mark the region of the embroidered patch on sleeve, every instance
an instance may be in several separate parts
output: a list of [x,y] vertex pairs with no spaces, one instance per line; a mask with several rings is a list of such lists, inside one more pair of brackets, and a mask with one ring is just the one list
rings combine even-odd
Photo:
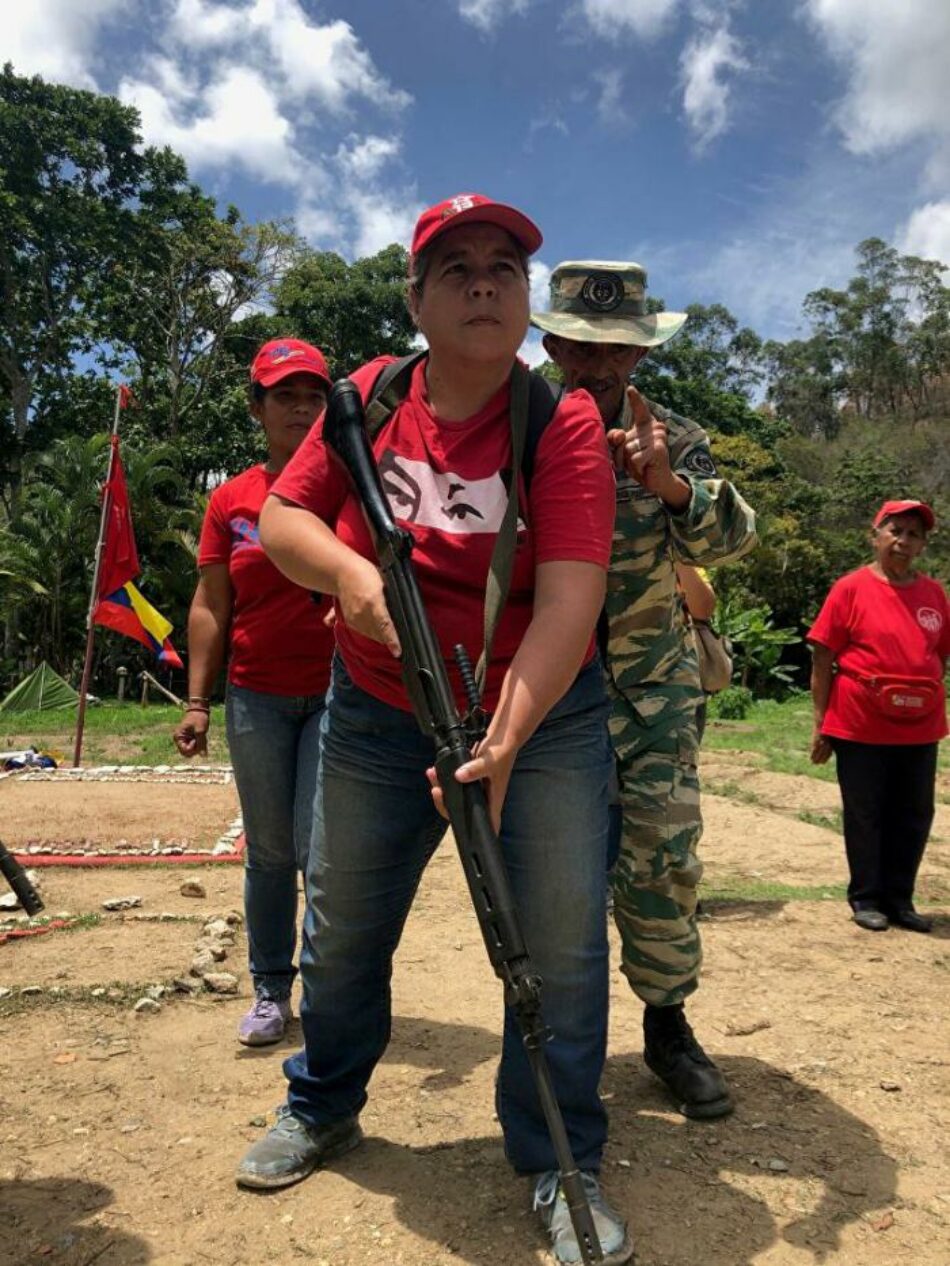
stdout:
[[717,471],[714,463],[709,453],[700,449],[694,449],[686,457],[684,463],[687,470],[707,478],[713,478],[717,476]]

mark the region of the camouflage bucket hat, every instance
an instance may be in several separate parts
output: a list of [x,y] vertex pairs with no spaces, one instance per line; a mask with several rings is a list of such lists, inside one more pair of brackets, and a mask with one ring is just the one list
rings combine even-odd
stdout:
[[659,346],[677,333],[686,321],[688,314],[667,312],[648,314],[646,306],[647,274],[641,265],[631,262],[571,261],[559,264],[552,273],[550,283],[550,311],[531,314],[531,323],[542,331],[575,341],[613,343],[647,347]]

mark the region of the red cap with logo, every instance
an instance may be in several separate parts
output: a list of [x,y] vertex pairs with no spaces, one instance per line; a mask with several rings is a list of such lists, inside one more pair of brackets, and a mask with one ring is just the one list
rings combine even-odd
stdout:
[[873,521],[873,527],[877,528],[887,519],[899,514],[914,513],[920,515],[927,531],[932,530],[935,524],[935,515],[930,506],[918,500],[896,500],[884,502],[876,514]]
[[282,338],[269,341],[260,348],[255,356],[250,369],[251,383],[258,383],[267,390],[284,378],[297,373],[309,373],[321,379],[327,387],[332,386],[324,356],[318,348],[304,341],[292,338]]
[[415,256],[444,232],[466,223],[481,222],[493,224],[505,230],[531,255],[542,245],[542,233],[529,218],[516,209],[479,194],[465,192],[439,203],[423,212],[416,223],[410,253]]

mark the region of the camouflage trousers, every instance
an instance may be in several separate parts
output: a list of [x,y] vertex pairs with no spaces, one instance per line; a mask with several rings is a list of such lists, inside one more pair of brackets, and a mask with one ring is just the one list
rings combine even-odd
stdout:
[[621,743],[615,743],[622,811],[622,836],[619,857],[612,873],[614,916],[622,940],[622,969],[638,998],[655,1006],[677,1005],[697,988],[702,956],[700,935],[696,919],[697,887],[703,871],[696,851],[703,831],[697,770],[698,743],[695,723],[687,720],[677,731],[663,735],[648,747],[625,754]]

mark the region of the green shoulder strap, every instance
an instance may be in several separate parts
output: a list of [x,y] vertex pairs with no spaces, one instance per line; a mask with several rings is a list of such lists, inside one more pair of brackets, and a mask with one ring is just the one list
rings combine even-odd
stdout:
[[484,644],[476,669],[475,676],[479,694],[483,693],[495,633],[509,593],[517,541],[517,524],[521,507],[518,487],[528,425],[530,375],[526,367],[516,359],[510,380],[510,402],[509,411],[512,445],[511,480],[505,512],[496,540],[487,577],[484,610]]
[[367,433],[372,440],[408,393],[413,372],[417,364],[428,355],[427,350],[423,349],[392,362],[383,368],[374,383],[368,398],[365,411]]

